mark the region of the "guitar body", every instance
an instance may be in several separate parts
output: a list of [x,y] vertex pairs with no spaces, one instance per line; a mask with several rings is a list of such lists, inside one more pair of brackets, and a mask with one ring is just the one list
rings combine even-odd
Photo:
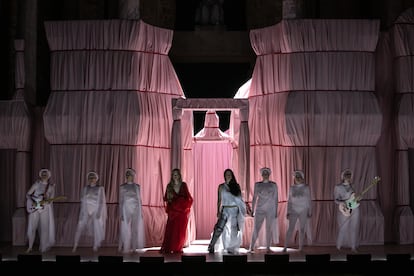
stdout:
[[357,197],[356,198],[355,193],[352,193],[350,197],[347,200],[341,204],[339,204],[339,209],[343,215],[347,216],[351,216],[352,210],[358,208],[360,204],[360,202],[359,202],[362,198],[363,194],[367,193],[366,192],[380,181],[380,176],[375,176],[370,185]]
[[26,209],[28,213],[32,213],[36,211],[44,208],[42,204],[41,203],[42,200],[40,199],[27,199],[26,205]]
[[350,209],[354,209],[358,207],[359,207],[360,203],[359,202],[355,197],[355,194],[353,193],[348,200],[345,201],[346,208]]
[[358,208],[360,204],[356,199],[355,196],[354,192],[350,197],[349,199],[339,205],[339,209],[343,215],[348,216],[350,216],[352,212],[352,210]]

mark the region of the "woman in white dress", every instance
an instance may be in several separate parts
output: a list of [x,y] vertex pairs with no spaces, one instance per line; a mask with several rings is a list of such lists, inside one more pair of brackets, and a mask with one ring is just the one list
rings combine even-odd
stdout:
[[118,250],[124,253],[130,253],[145,247],[145,239],[144,224],[142,210],[142,202],[141,198],[140,185],[134,182],[136,171],[130,168],[126,170],[126,182],[120,185],[119,192],[119,200],[120,224],[120,233]]
[[265,167],[260,170],[262,177],[262,181],[256,182],[254,186],[254,193],[252,203],[252,212],[254,219],[254,225],[252,237],[249,251],[254,252],[256,241],[264,221],[266,220],[265,230],[266,240],[266,247],[267,251],[270,251],[271,242],[278,243],[278,226],[277,222],[278,206],[278,186],[274,181],[270,181],[269,179],[271,172],[270,168]]
[[87,175],[88,184],[82,190],[80,211],[75,239],[74,243],[73,252],[77,249],[80,237],[85,230],[87,235],[93,237],[93,250],[96,252],[105,238],[106,229],[107,211],[105,191],[102,185],[96,184],[99,178],[97,173],[91,170]]
[[289,190],[287,212],[287,217],[289,224],[285,239],[285,243],[284,247],[283,252],[286,252],[294,230],[297,223],[299,220],[299,250],[302,250],[304,241],[305,234],[307,235],[309,240],[311,240],[310,229],[308,222],[309,218],[312,216],[311,195],[309,185],[305,184],[305,177],[302,171],[296,170],[293,174],[294,180],[294,184],[290,186]]

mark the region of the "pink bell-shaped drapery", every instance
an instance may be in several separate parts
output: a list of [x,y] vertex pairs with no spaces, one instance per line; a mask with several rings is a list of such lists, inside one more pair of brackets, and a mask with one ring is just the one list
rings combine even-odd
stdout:
[[391,33],[391,42],[394,50],[392,66],[395,71],[395,92],[398,96],[396,133],[397,149],[395,153],[397,157],[396,164],[396,204],[394,212],[395,219],[392,223],[397,226],[393,229],[400,244],[414,244],[414,217],[413,213],[414,193],[413,175],[414,167],[414,83],[413,79],[414,73],[414,60],[413,56],[414,50],[414,9],[412,8],[400,15],[393,26]]
[[[142,21],[126,20],[87,20],[83,21],[54,21],[44,22],[51,55],[51,93],[44,115],[45,135],[50,144],[50,167],[57,185],[57,194],[67,196],[67,202],[56,205],[57,227],[57,245],[72,245],[79,208],[80,191],[86,183],[86,175],[89,170],[95,170],[99,175],[99,182],[105,186],[108,208],[108,223],[105,244],[110,245],[118,244],[118,193],[119,185],[125,182],[125,170],[130,167],[136,170],[135,182],[141,185],[141,193],[146,234],[146,246],[159,246],[162,242],[166,218],[163,206],[163,195],[171,173],[171,131],[173,119],[171,104],[172,99],[184,97],[182,89],[168,55],[171,46],[173,31],[148,25]],[[64,216],[66,220],[58,220]]]
[[[307,181],[311,188],[314,212],[311,222],[314,244],[326,245],[335,243],[337,228],[335,216],[337,206],[333,201],[334,186],[339,183],[341,170],[347,167],[351,168],[355,174],[354,185],[357,191],[362,191],[378,173],[375,149],[381,131],[382,117],[375,94],[375,70],[374,53],[379,33],[379,22],[375,20],[283,20],[278,25],[250,31],[251,44],[258,57],[251,80],[239,88],[235,98],[249,98],[250,158],[250,173],[251,185],[261,179],[260,168],[265,166],[272,169],[271,179],[278,183],[279,191],[279,228],[281,233],[286,233],[286,204],[288,188],[292,183],[292,172],[297,169],[304,170]],[[362,244],[382,244],[384,240],[384,220],[376,198],[376,186],[365,195],[361,207],[362,217],[360,238]],[[250,200],[253,192],[250,188]],[[283,234],[280,241],[284,241]]]
[[[26,220],[25,205],[26,199],[25,197],[27,186],[31,179],[31,163],[30,165],[32,146],[32,120],[30,111],[24,100],[25,69],[24,62],[24,40],[15,40],[15,66],[16,70],[15,77],[15,92],[13,98],[9,100],[0,101],[0,153],[2,165],[0,171],[3,176],[3,183],[8,185],[1,185],[1,198],[4,207],[8,206],[10,208],[4,208],[3,214],[7,213],[7,217],[1,217],[3,228],[0,238],[4,241],[8,240],[12,237],[14,245],[24,245],[26,238],[25,230]],[[5,211],[10,209],[10,214]],[[13,217],[12,221],[9,217]],[[12,228],[12,233],[9,232]]]

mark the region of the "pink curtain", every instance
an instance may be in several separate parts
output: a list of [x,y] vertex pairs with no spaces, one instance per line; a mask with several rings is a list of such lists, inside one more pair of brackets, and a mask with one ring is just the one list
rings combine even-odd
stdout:
[[[25,76],[24,72],[25,68],[24,63],[24,40],[15,40],[14,46],[15,48],[15,94],[11,100],[0,101],[0,157],[2,164],[0,172],[4,177],[1,189],[1,198],[4,208],[0,215],[4,226],[4,232],[0,233],[0,240],[8,242],[12,241],[21,244],[25,243],[25,236],[18,226],[25,226],[25,195],[28,184],[31,178],[30,173],[30,167],[32,124],[31,115],[29,109],[24,100],[24,82]],[[15,231],[23,236],[14,235]],[[18,222],[15,226],[12,222],[14,221]]]
[[217,220],[217,194],[218,185],[224,182],[224,170],[228,168],[233,169],[234,165],[232,161],[232,154],[233,150],[231,137],[219,129],[219,118],[215,111],[211,110],[206,112],[204,128],[194,136],[193,153],[195,182],[194,193],[195,216],[197,233],[197,239],[210,239],[215,224]]
[[45,22],[45,28],[51,54],[51,94],[43,116],[44,122],[45,136],[50,144],[50,168],[57,186],[57,195],[63,194],[68,197],[67,202],[56,204],[57,230],[57,245],[72,245],[79,209],[79,200],[81,188],[86,184],[86,173],[90,170],[94,170],[100,175],[100,181],[105,187],[108,206],[108,221],[105,245],[118,245],[118,186],[125,181],[125,171],[129,166],[137,171],[135,181],[141,185],[146,236],[146,246],[161,246],[166,219],[162,200],[165,188],[170,178],[171,165],[170,154],[171,147],[172,111],[172,99],[183,97],[183,91],[168,56],[172,40],[173,31],[152,26],[141,21],[119,20],[92,21],[69,21]]
[[[278,183],[279,191],[279,233],[286,233],[286,204],[288,187],[292,184],[292,171],[296,169],[304,170],[307,180],[311,187],[314,211],[311,222],[314,244],[326,245],[335,243],[337,229],[335,216],[336,206],[333,201],[333,192],[335,184],[339,183],[341,170],[347,167],[351,168],[355,174],[354,184],[357,191],[362,191],[379,172],[377,166],[376,145],[381,132],[382,116],[375,93],[375,64],[374,53],[379,34],[379,22],[375,20],[285,20],[274,26],[250,31],[250,35],[252,46],[257,55],[256,63],[251,81],[238,90],[237,98],[247,97],[249,101],[250,155],[250,186],[260,179],[260,168],[266,166],[272,169],[271,178]],[[362,214],[360,238],[362,244],[382,244],[384,240],[384,219],[377,200],[377,187],[373,187],[365,196],[360,207]],[[253,195],[250,188],[249,200]],[[279,241],[284,242],[284,234]]]
[[393,54],[393,67],[395,79],[395,92],[397,96],[396,135],[397,148],[396,152],[396,196],[395,221],[397,238],[399,243],[404,244],[414,244],[414,217],[412,207],[410,204],[410,196],[413,197],[414,180],[410,178],[410,172],[414,167],[413,161],[409,159],[409,151],[414,148],[414,127],[413,123],[414,115],[414,59],[413,55],[414,51],[414,9],[411,8],[399,16],[392,28],[391,33],[391,40],[394,51]]

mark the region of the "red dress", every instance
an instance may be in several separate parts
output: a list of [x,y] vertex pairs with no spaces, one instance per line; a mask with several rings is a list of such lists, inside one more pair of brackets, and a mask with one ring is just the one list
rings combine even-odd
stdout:
[[165,193],[164,199],[167,203],[166,210],[168,217],[166,226],[165,231],[163,243],[160,252],[163,253],[181,253],[186,239],[188,221],[190,209],[193,203],[193,199],[188,190],[187,184],[184,182],[182,182],[179,192],[177,194],[174,190],[172,201],[168,202]]

